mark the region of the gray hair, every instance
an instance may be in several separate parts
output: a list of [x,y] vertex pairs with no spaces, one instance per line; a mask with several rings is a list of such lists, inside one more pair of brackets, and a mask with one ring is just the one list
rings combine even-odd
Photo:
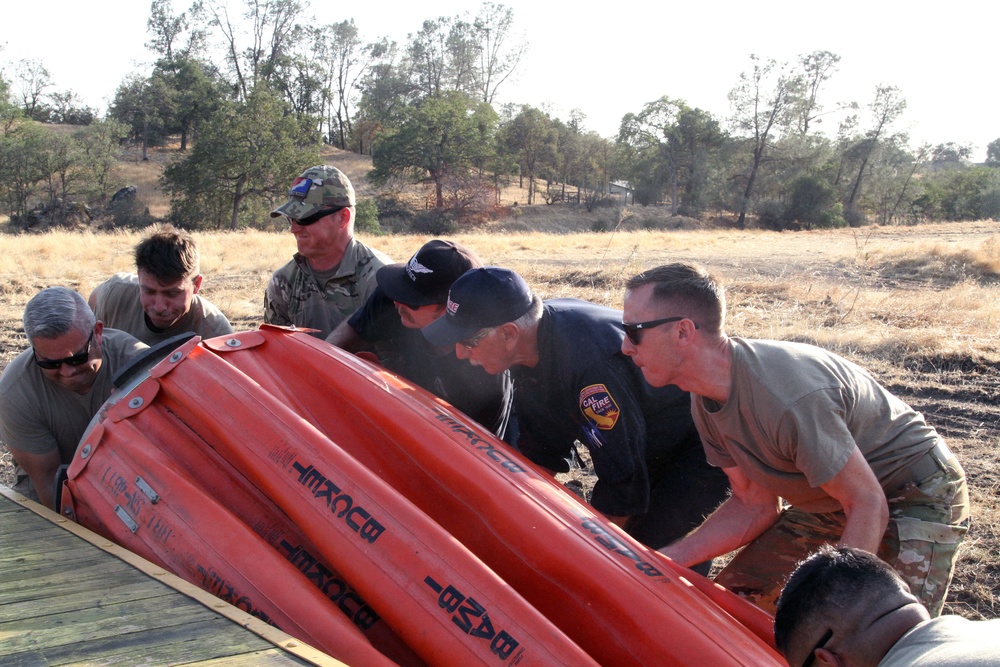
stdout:
[[31,298],[25,308],[22,320],[23,328],[30,344],[36,338],[50,339],[57,338],[75,330],[86,332],[94,328],[96,321],[96,317],[80,294],[66,287],[57,286],[44,289]]
[[530,328],[538,324],[541,318],[543,308],[543,304],[540,298],[536,295],[532,295],[532,301],[527,311],[513,323],[521,330]]

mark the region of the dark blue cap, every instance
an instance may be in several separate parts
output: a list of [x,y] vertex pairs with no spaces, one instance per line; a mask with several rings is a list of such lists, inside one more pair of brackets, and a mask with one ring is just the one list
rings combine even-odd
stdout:
[[483,267],[470,270],[453,283],[448,296],[445,314],[421,330],[429,342],[440,347],[447,347],[472,337],[482,329],[497,326],[517,320],[529,310],[534,297],[526,282],[515,271],[497,267]]

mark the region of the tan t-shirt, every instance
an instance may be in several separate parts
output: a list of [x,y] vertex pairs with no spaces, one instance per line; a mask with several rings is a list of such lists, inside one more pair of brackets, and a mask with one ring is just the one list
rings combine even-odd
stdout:
[[138,278],[135,274],[118,273],[95,288],[93,296],[95,302],[94,309],[96,317],[109,327],[129,333],[148,345],[153,345],[183,333],[194,332],[204,339],[233,333],[233,329],[227,318],[215,305],[195,294],[188,313],[168,329],[160,331],[150,328],[141,304]]
[[883,485],[930,450],[940,437],[918,413],[878,384],[867,371],[836,355],[815,346],[786,342],[732,338],[732,390],[728,402],[720,407],[699,396],[692,395],[693,415],[710,463],[720,467],[737,467],[753,481],[777,494],[799,509],[808,512],[840,511],[839,503],[819,488],[841,471],[856,444]]
[[91,390],[83,395],[64,389],[45,377],[40,368],[34,363],[31,349],[26,350],[8,364],[0,377],[0,439],[9,446],[35,454],[44,454],[58,448],[63,464],[70,461],[83,434],[92,418],[112,392],[114,375],[148,347],[127,333],[105,328],[102,335],[102,364]]

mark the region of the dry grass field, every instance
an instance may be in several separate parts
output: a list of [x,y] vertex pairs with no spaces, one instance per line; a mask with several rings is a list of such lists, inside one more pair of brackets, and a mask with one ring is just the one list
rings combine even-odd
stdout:
[[[700,261],[726,280],[729,297],[728,332],[732,335],[805,341],[827,347],[870,369],[888,388],[926,415],[961,459],[968,473],[974,506],[972,527],[964,544],[946,610],[972,618],[1000,618],[1000,312],[1000,223],[985,222],[780,233],[725,229],[687,219],[669,218],[658,208],[598,209],[593,215],[570,205],[524,207],[525,194],[514,186],[503,193],[503,204],[520,203],[505,220],[450,236],[474,248],[487,263],[512,267],[523,275],[541,297],[573,296],[620,308],[624,281],[645,268],[676,260]],[[140,233],[53,232],[41,235],[0,235],[0,370],[27,345],[19,323],[24,304],[38,289],[55,284],[70,286],[84,295],[113,272],[133,270],[131,253]],[[226,312],[237,328],[253,328],[260,322],[263,290],[270,273],[289,258],[295,247],[290,233],[198,233],[205,281],[203,294]],[[134,150],[122,155],[121,170],[155,217],[164,215],[169,207],[156,182],[163,164],[177,155],[174,147],[152,153],[145,163]],[[327,148],[323,158],[346,171],[363,197],[372,193],[364,178],[371,159]],[[422,236],[361,237],[398,261],[404,261],[430,237]],[[11,483],[10,455],[0,446],[0,483]],[[596,222],[613,231],[589,234]],[[585,470],[577,478],[589,481]]]
[[[489,263],[512,267],[521,273],[542,297],[575,296],[620,308],[624,280],[647,267],[679,259],[701,261],[726,279],[730,297],[729,333],[736,335],[799,340],[826,346],[871,369],[893,391],[920,410],[942,432],[967,468],[973,495],[973,520],[947,606],[949,611],[974,618],[1000,617],[997,594],[1000,589],[1000,329],[1000,224],[985,222],[957,224],[790,233],[727,230],[617,231],[610,233],[549,233],[514,231],[503,224],[453,236],[476,250]],[[39,288],[60,283],[87,294],[112,272],[131,270],[131,251],[140,233],[101,234],[57,232],[40,235],[0,236],[0,367],[26,347],[19,321],[24,304]],[[288,233],[199,233],[206,296],[223,309],[238,328],[253,328],[259,323],[264,285],[271,272],[291,255],[295,244]],[[363,239],[399,261],[404,260],[429,237],[389,236]],[[10,483],[9,455],[5,455],[0,481]],[[517,229],[524,220],[506,222]]]

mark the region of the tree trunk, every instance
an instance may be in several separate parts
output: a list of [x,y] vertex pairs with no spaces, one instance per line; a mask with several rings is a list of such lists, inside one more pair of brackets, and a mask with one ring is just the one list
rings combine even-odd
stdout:
[[238,229],[238,214],[241,201],[244,195],[242,192],[242,183],[237,185],[236,194],[234,195],[230,226],[230,230],[234,231]]
[[671,173],[671,216],[675,217],[678,215],[679,207],[679,202],[677,171],[675,168]]

